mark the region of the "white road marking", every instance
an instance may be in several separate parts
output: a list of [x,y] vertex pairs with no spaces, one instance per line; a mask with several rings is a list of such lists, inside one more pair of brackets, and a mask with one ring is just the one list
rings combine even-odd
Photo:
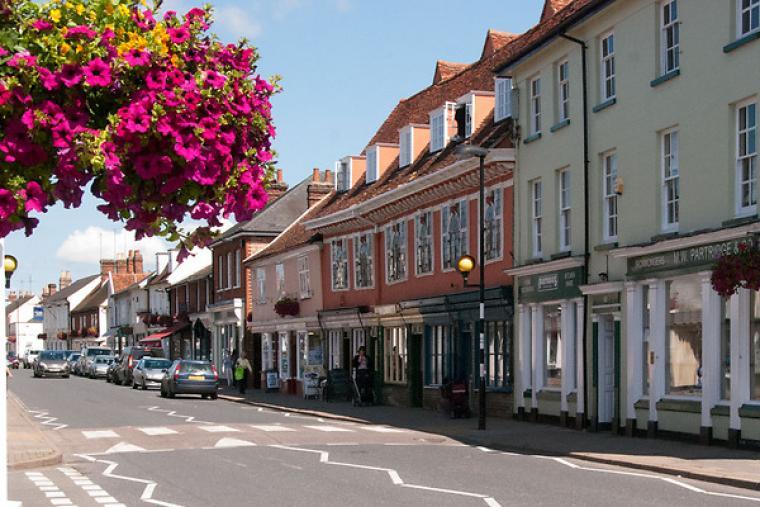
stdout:
[[385,426],[376,426],[358,426],[365,430],[381,433],[402,433],[407,431],[405,430]]
[[138,446],[124,442],[120,442],[107,450],[105,454],[117,453],[130,452],[135,452],[146,451],[143,447]]
[[257,444],[247,441],[238,439],[230,438],[221,438],[214,446],[214,448],[230,448],[235,447],[254,446]]
[[69,426],[65,424],[60,424],[55,422],[58,418],[49,416],[47,411],[28,410],[29,413],[35,414],[33,417],[42,421],[41,424],[51,426],[53,430],[60,430]]
[[175,417],[185,419],[185,422],[191,422],[201,424],[214,424],[208,421],[196,420],[194,416],[187,416],[175,413],[177,411],[171,411],[163,409],[157,406],[153,406],[146,409],[149,411],[161,412],[165,414],[170,417]]
[[73,505],[70,499],[66,497],[65,493],[61,492],[59,488],[43,474],[39,472],[26,472],[25,474],[29,480],[33,482],[44,496],[54,505]]
[[334,426],[328,425],[306,425],[303,427],[325,432],[354,432],[351,429]]
[[203,430],[211,433],[228,432],[239,432],[239,430],[228,426],[222,425],[216,425],[212,426],[203,426],[199,428]]
[[[100,504],[110,504],[108,505],[118,504],[118,500],[117,500],[101,487],[88,479],[76,470],[69,467],[61,467],[57,469],[64,474],[77,485],[94,500]],[[90,484],[81,484],[87,482]]]
[[295,429],[283,426],[273,425],[249,425],[253,428],[261,431],[268,432],[291,432],[296,431]]
[[111,430],[92,430],[88,431],[84,429],[81,433],[88,439],[111,438],[118,438],[119,436],[117,433]]
[[156,436],[176,434],[179,432],[167,427],[142,427],[137,429],[147,435],[152,436]]

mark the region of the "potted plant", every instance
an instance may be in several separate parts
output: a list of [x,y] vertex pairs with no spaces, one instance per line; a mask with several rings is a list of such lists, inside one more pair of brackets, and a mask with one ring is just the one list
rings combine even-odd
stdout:
[[295,299],[287,297],[283,297],[275,303],[274,309],[276,313],[282,317],[287,316],[293,316],[298,315],[299,311],[299,302]]
[[87,329],[87,336],[92,337],[97,337],[99,333],[97,328],[93,326],[92,326]]
[[722,256],[715,263],[711,277],[711,283],[714,290],[723,297],[729,297],[741,288],[749,289],[755,291],[760,290],[760,250],[752,247],[751,243],[745,242],[739,244],[735,251]]

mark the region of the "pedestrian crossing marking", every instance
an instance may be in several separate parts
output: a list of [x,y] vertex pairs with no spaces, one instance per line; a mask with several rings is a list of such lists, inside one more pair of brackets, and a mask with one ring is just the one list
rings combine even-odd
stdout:
[[291,432],[296,431],[295,429],[283,426],[273,425],[251,425],[252,428],[262,431],[267,432]]
[[121,442],[108,449],[105,453],[108,454],[112,453],[135,452],[144,451],[145,449],[141,447],[131,444],[125,442]]
[[118,438],[119,436],[117,433],[111,430],[92,430],[90,431],[82,431],[82,433],[87,439],[110,438]]
[[213,426],[199,426],[199,428],[203,430],[211,433],[228,432],[238,432],[239,430],[232,428],[228,426],[220,425],[215,425]]
[[248,441],[238,439],[230,438],[221,438],[214,446],[214,448],[226,448],[235,447],[252,446],[257,445]]
[[178,432],[174,430],[167,427],[142,427],[137,429],[147,435],[152,436],[157,436],[166,435],[177,434]]
[[324,425],[305,425],[304,427],[324,432],[353,432],[353,430],[336,426]]
[[388,427],[384,426],[360,426],[362,429],[375,432],[382,433],[402,433],[406,431],[401,429]]

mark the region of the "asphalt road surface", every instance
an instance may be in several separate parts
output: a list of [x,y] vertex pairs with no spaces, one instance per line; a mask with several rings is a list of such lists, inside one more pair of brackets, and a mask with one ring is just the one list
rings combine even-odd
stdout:
[[760,505],[760,493],[657,474],[554,457],[516,454],[469,446],[439,435],[398,427],[357,424],[272,411],[222,400],[203,400],[198,397],[161,398],[155,389],[147,392],[76,377],[68,379],[33,379],[29,370],[21,370],[13,377],[10,387],[65,455],[63,465],[9,473],[10,497],[26,506],[249,506],[309,506],[420,505],[424,506],[599,505],[699,506]]

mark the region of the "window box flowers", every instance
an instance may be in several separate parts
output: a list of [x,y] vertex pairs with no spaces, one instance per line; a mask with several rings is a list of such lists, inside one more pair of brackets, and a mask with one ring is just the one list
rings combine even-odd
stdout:
[[711,277],[712,288],[723,297],[729,297],[741,288],[749,289],[755,291],[760,290],[760,251],[749,243],[740,243],[736,252],[721,256],[715,264]]
[[295,299],[284,297],[275,303],[274,308],[275,312],[282,317],[287,316],[294,316],[298,315],[300,309],[299,302]]

